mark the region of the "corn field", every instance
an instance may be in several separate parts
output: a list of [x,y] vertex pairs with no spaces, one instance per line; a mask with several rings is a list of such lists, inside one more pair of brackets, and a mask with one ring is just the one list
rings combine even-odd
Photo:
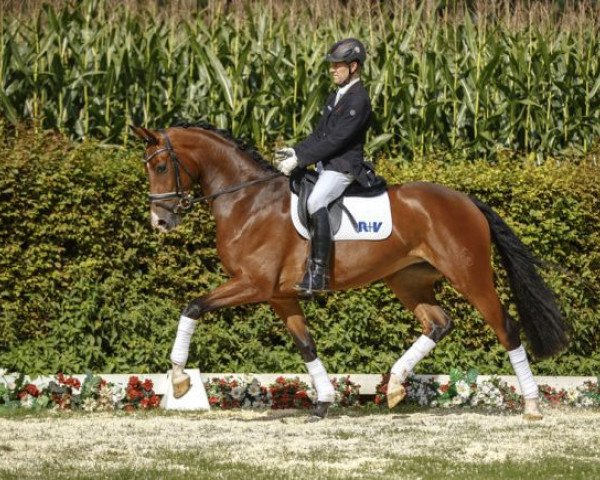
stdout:
[[364,40],[369,54],[363,77],[371,95],[375,119],[368,146],[369,153],[387,152],[409,157],[450,150],[473,156],[489,156],[499,152],[522,152],[541,156],[565,153],[584,154],[598,148],[600,133],[600,7],[596,1],[563,2],[512,0],[492,2],[459,0],[328,1],[304,2],[299,0],[239,1],[196,0],[162,1],[115,1],[85,0],[78,2],[3,1],[0,7],[0,123],[4,131],[24,121],[36,129],[55,129],[76,138],[96,137],[113,144],[128,142],[127,124],[164,127],[179,119],[207,121],[253,141],[261,150],[300,138],[310,130],[332,85],[324,58],[327,47],[338,38],[354,36]]

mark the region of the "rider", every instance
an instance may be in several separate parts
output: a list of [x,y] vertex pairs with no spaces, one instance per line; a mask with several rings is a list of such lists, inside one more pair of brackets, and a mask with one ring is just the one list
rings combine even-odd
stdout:
[[329,266],[331,247],[331,232],[327,208],[329,204],[341,196],[348,186],[355,180],[364,186],[370,186],[374,176],[372,170],[364,162],[363,150],[367,131],[370,125],[371,113],[371,103],[367,92],[359,79],[366,57],[364,45],[358,39],[348,38],[335,43],[328,51],[326,59],[330,64],[329,70],[338,89],[329,95],[317,126],[307,138],[292,148],[284,148],[276,153],[281,160],[276,167],[287,176],[297,167],[306,167],[315,163],[319,176],[313,190],[308,199],[307,206],[310,219],[311,253],[305,274],[297,289],[309,295],[315,292],[329,291]]

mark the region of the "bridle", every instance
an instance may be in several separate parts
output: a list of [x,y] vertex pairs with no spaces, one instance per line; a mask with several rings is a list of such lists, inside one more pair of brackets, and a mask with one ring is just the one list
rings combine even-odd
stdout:
[[[197,203],[211,200],[225,194],[234,192],[255,184],[270,180],[283,174],[279,172],[275,172],[265,177],[245,182],[231,186],[212,194],[198,197],[194,197],[191,193],[185,191],[182,186],[180,167],[192,180],[195,184],[197,180],[177,155],[165,130],[161,129],[158,131],[164,139],[165,147],[156,150],[150,154],[144,154],[143,164],[147,165],[155,156],[167,152],[172,163],[175,174],[176,191],[164,193],[149,194],[149,200],[151,204],[154,204],[175,214],[189,210]],[[162,201],[170,199],[179,199],[178,203],[173,207]]]

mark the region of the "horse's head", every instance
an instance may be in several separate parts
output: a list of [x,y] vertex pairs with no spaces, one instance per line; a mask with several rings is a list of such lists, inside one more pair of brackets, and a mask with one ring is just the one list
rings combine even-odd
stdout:
[[162,130],[151,130],[141,127],[131,126],[132,131],[146,143],[146,149],[143,161],[148,175],[150,185],[151,219],[152,226],[163,232],[167,232],[178,226],[181,221],[180,212],[190,207],[190,190],[194,182],[191,167],[186,163],[184,151],[175,151],[168,133]]

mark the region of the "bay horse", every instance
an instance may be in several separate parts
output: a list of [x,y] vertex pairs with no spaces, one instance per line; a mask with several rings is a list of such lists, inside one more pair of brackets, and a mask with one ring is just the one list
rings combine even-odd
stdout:
[[[331,290],[347,290],[383,280],[406,308],[412,311],[421,324],[423,334],[392,367],[387,396],[390,409],[405,396],[403,383],[416,364],[452,329],[452,321],[436,301],[433,285],[444,278],[478,310],[508,353],[524,398],[524,419],[539,419],[538,390],[520,339],[520,324],[524,330],[533,354],[540,359],[556,354],[568,346],[568,330],[551,292],[537,272],[538,261],[507,225],[489,206],[464,194],[434,183],[416,182],[388,186],[393,226],[391,235],[387,239],[375,241],[336,241],[331,266]],[[312,418],[323,419],[333,399],[334,392],[307,325],[295,286],[303,274],[309,243],[299,235],[291,222],[289,181],[255,151],[225,132],[208,124],[188,125],[159,130],[130,126],[134,133],[146,142],[144,161],[150,184],[151,222],[160,232],[167,232],[179,225],[183,212],[202,199],[209,203],[216,226],[216,247],[223,266],[230,279],[216,289],[192,301],[182,312],[171,356],[173,367],[171,380],[176,398],[183,395],[190,389],[189,377],[184,371],[191,338],[198,320],[206,313],[222,308],[267,301],[284,323],[308,368],[317,391],[317,402]],[[496,246],[506,272],[521,322],[516,324],[501,303],[495,288],[491,257],[492,240]],[[200,187],[204,197],[194,198],[190,192],[195,185]]]

